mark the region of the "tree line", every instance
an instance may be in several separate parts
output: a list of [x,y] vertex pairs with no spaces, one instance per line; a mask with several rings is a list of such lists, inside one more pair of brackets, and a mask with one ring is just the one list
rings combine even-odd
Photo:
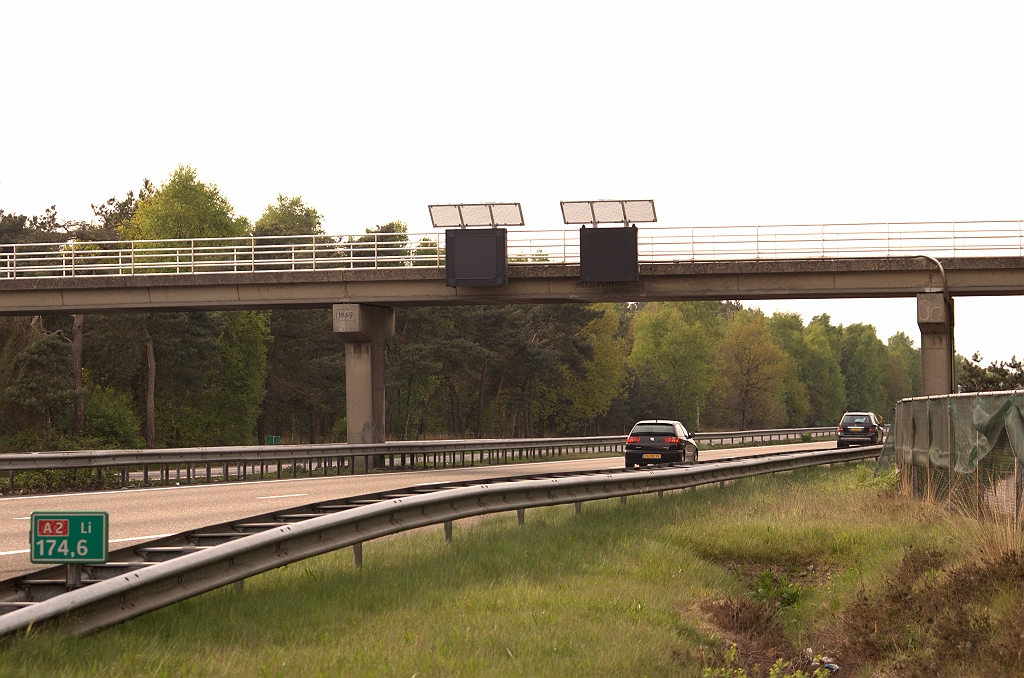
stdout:
[[[921,393],[920,350],[901,332],[882,342],[871,324],[833,325],[827,314],[806,322],[797,314],[779,313],[771,316],[727,302],[529,305],[397,308],[395,335],[387,347],[386,428],[387,438],[500,437],[624,433],[638,418],[679,418],[691,429],[760,428],[836,424],[845,410],[872,410],[885,417],[897,399]],[[343,344],[333,332],[329,309],[292,309],[267,311],[177,312],[0,318],[0,449],[5,451],[78,448],[250,444],[278,434],[288,443],[345,440],[345,372]],[[39,217],[0,212],[0,243],[16,243],[244,236],[323,235],[321,215],[299,197],[279,196],[254,223],[239,215],[215,185],[200,181],[193,167],[180,167],[159,187],[146,180],[138,191],[93,205],[94,221],[61,221],[52,207]],[[1021,378],[1019,362],[982,367],[977,355],[962,372],[979,384],[993,368],[1008,384]],[[365,230],[369,234],[385,233],[396,247],[415,249],[424,244],[407,242],[405,223],[398,221]]]

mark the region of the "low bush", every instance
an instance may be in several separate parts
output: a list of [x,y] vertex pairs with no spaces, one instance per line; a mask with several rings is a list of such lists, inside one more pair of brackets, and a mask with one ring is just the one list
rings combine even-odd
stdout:
[[86,392],[85,399],[86,411],[85,436],[96,441],[99,449],[113,449],[142,448],[144,443],[139,431],[139,423],[135,415],[135,407],[128,394],[101,387],[94,387]]

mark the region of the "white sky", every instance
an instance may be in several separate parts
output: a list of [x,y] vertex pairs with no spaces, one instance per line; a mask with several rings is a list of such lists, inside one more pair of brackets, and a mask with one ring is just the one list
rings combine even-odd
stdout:
[[[231,200],[239,213],[255,220],[279,192],[302,196],[325,216],[327,232],[351,232],[399,218],[415,229],[429,228],[427,203],[521,201],[529,227],[562,229],[558,200],[654,197],[662,226],[1024,218],[1024,3],[852,2],[499,3],[95,2],[4,2],[0,13],[0,208],[35,215],[55,203],[62,218],[91,218],[90,205],[137,188],[144,176],[161,183],[178,164],[191,164]],[[979,349],[988,361],[1024,354],[1024,298],[957,300],[957,351],[968,356]],[[837,323],[872,322],[883,339],[900,329],[919,341],[912,300],[833,300],[753,304],[800,311],[806,318],[827,311]]]

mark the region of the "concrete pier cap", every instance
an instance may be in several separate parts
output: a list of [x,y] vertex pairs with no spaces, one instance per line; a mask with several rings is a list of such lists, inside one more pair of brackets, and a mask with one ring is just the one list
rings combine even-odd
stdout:
[[[395,334],[395,313],[393,308],[363,304],[334,304],[333,309],[333,330],[345,341],[346,361],[346,397],[347,443],[364,444],[385,442],[384,420],[385,410],[385,343]],[[376,466],[383,460],[371,460],[372,466]]]
[[333,304],[333,324],[334,330],[345,342],[362,343],[384,343],[395,334],[395,312],[393,308],[373,305],[345,303],[347,304]]

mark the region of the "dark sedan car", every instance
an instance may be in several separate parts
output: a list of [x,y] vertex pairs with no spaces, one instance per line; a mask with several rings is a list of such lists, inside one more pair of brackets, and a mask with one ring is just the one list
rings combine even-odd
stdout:
[[844,448],[851,444],[874,445],[882,441],[884,436],[883,426],[880,419],[872,412],[848,412],[844,414],[838,429],[838,438],[837,447]]
[[698,449],[695,441],[680,422],[668,420],[644,420],[636,423],[627,437],[625,449],[625,466],[629,468],[639,465],[657,464],[686,461],[696,462],[698,458]]

